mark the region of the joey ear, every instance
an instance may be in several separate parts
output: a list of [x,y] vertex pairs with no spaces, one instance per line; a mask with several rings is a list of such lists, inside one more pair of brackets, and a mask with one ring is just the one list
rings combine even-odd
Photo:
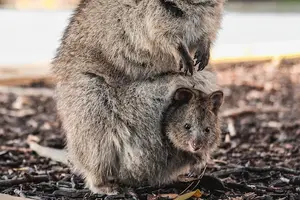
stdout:
[[175,93],[173,98],[175,102],[183,103],[187,103],[195,96],[194,92],[190,89],[186,88],[180,88],[178,89],[177,89]]
[[216,91],[210,94],[209,97],[212,107],[212,111],[216,114],[218,113],[219,109],[222,104],[224,99],[224,95],[222,91],[218,90],[219,91]]

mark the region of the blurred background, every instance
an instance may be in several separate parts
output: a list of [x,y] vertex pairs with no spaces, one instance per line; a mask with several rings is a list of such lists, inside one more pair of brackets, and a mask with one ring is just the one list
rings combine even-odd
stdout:
[[[300,0],[288,1],[289,0],[270,1],[248,0],[228,0],[226,7],[226,11],[222,27],[212,53],[214,60],[221,60],[239,57],[252,57],[254,58],[266,56],[291,55],[300,53]],[[53,56],[63,31],[67,23],[72,10],[80,0],[0,0],[0,65],[16,65],[43,64],[47,65]]]
[[[227,188],[225,197],[217,199],[278,199],[300,199],[300,94],[300,0],[295,1],[228,0],[221,30],[212,50],[211,67],[215,70],[226,99],[220,113],[222,120],[222,141],[220,147],[213,157],[213,162],[209,164],[206,171],[220,178],[218,185],[221,180]],[[40,144],[47,147],[64,148],[65,138],[61,130],[61,123],[56,113],[53,86],[49,72],[50,64],[72,11],[80,0],[0,0],[0,200],[2,193],[36,199],[62,199],[61,196],[77,197],[82,200],[88,192],[83,190],[83,181],[75,183],[67,166],[38,155],[37,149],[32,148],[32,144]],[[77,193],[73,188],[69,190],[61,189],[58,182],[62,180],[70,187],[74,187],[82,191]],[[43,175],[42,179],[35,179],[36,174]],[[229,170],[242,169],[241,173]],[[28,185],[28,180],[36,182]]]

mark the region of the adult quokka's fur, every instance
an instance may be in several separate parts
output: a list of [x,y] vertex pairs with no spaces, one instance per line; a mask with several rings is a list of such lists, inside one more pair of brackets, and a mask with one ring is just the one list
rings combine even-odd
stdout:
[[67,138],[67,147],[70,160],[75,170],[84,176],[89,187],[94,192],[112,194],[118,192],[120,184],[125,186],[156,185],[166,184],[176,180],[178,175],[188,172],[193,165],[201,168],[217,145],[220,137],[220,132],[217,113],[223,99],[223,93],[218,91],[212,74],[205,70],[192,76],[188,76],[177,74],[168,74],[141,81],[137,81],[117,87],[110,87],[103,78],[91,73],[81,74],[75,79],[59,82],[57,86],[57,106]]
[[222,16],[224,0],[113,0],[82,0],[78,7],[75,11],[65,32],[53,63],[54,65],[53,69],[59,80],[65,80],[79,73],[89,72],[105,77],[106,81],[118,83],[125,80],[132,81],[139,79],[170,71],[178,71],[178,66],[180,62],[185,70],[193,73],[194,60],[192,56],[195,56],[196,62],[198,69],[202,69],[208,64],[210,52],[210,46],[215,39],[220,26]]
[[[199,147],[198,137],[194,129],[189,130],[185,129],[187,133],[192,132],[187,145],[191,148],[201,148],[201,156],[186,151],[188,147],[182,150],[178,149],[178,143],[171,141],[169,121],[173,123],[177,120],[164,112],[168,106],[183,105],[175,109],[169,108],[169,112],[174,112],[175,118],[178,110],[186,106],[185,110],[196,110],[197,106],[188,106],[192,102],[205,102],[208,113],[213,113],[208,108],[219,107],[213,103],[216,95],[220,101],[220,93],[210,96],[215,85],[212,81],[209,73],[204,71],[194,77],[185,77],[181,75],[170,75],[169,72],[176,72],[181,59],[184,70],[193,73],[193,59],[191,55],[195,54],[199,69],[204,69],[209,59],[209,50],[219,28],[222,14],[224,0],[115,0],[82,0],[71,19],[69,24],[63,36],[61,44],[53,61],[53,70],[57,83],[57,101],[58,109],[67,137],[67,143],[70,159],[76,169],[85,177],[90,189],[94,192],[115,193],[118,189],[118,184],[133,186],[139,184],[157,185],[172,182],[178,173],[186,171],[186,166],[192,162],[205,161],[210,151],[204,146]],[[201,112],[195,112],[194,116],[187,114],[184,119],[191,117],[191,125],[200,127]],[[204,92],[206,96],[191,89],[194,84],[197,90]],[[184,97],[185,101],[179,98],[183,94],[189,98]],[[175,162],[180,164],[180,170],[175,166]],[[162,138],[165,134],[170,140]],[[184,88],[185,92],[180,91],[180,87]],[[214,117],[216,113],[206,116]],[[202,144],[209,142],[206,138]]]

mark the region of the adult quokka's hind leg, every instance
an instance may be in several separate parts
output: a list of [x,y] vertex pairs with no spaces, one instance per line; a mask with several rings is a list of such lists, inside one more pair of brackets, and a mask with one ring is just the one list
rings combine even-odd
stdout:
[[[121,188],[119,187],[118,180],[117,168],[119,167],[117,159],[117,157],[109,152],[104,156],[102,157],[95,156],[90,157],[95,161],[89,161],[90,165],[88,166],[86,165],[82,167],[82,174],[85,179],[86,186],[94,193],[101,194],[111,195],[115,195],[121,192]],[[107,151],[113,150],[114,146],[108,147],[110,146],[106,145],[107,149]]]
[[100,79],[96,77],[81,75],[72,81],[60,82],[57,87],[57,105],[63,127],[65,131],[67,140],[67,148],[70,160],[74,168],[82,174],[85,179],[88,186],[93,192],[97,193],[116,194],[118,186],[115,180],[117,180],[119,163],[117,150],[116,146],[118,141],[117,135],[115,129],[118,119],[116,119],[114,111],[115,104],[114,89],[111,88]]

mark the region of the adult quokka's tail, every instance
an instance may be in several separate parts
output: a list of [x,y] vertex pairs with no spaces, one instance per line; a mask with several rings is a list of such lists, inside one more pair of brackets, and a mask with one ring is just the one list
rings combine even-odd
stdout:
[[29,145],[30,149],[37,153],[40,156],[44,157],[49,158],[52,160],[68,165],[67,151],[62,149],[58,149],[42,146],[37,143],[37,141],[36,141],[29,136],[27,139],[27,144]]

